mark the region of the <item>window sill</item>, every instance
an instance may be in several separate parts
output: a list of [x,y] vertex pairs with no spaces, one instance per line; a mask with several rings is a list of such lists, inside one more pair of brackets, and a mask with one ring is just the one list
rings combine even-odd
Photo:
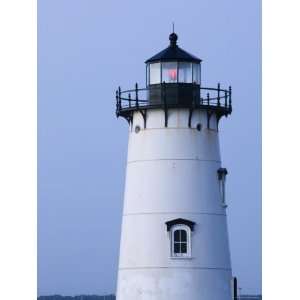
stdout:
[[169,259],[180,260],[189,260],[195,258],[191,256],[180,256],[182,257],[178,256],[179,257],[174,256],[170,256]]

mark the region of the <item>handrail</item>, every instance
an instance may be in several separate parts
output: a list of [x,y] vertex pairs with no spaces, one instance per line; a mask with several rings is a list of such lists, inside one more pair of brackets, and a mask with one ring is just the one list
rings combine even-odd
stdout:
[[[135,110],[140,108],[145,108],[146,106],[153,107],[159,107],[161,104],[150,104],[149,97],[147,93],[145,97],[141,97],[141,93],[152,91],[156,89],[164,90],[168,88],[168,84],[164,83],[161,84],[156,87],[152,86],[150,87],[138,88],[137,82],[135,85],[135,89],[126,90],[122,91],[120,86],[116,92],[116,111],[118,116],[122,110],[126,109]],[[190,88],[194,89],[199,90],[199,94],[198,103],[194,103],[196,107],[207,106],[211,107],[227,109],[225,110],[230,113],[232,110],[232,90],[230,86],[226,89],[220,88],[220,84],[218,84],[217,88],[206,87],[202,87],[193,83]],[[205,95],[204,97],[200,95]]]

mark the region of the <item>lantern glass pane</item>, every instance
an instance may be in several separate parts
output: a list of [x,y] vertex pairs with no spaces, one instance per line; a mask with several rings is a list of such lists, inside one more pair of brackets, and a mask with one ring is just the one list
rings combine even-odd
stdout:
[[200,64],[195,64],[194,62],[193,67],[193,83],[200,84]]
[[192,63],[184,62],[180,62],[179,65],[179,73],[178,82],[187,83],[192,83]]
[[159,63],[152,63],[154,64],[150,64],[150,84],[158,84],[160,83],[161,75],[161,64]]
[[149,64],[147,64],[146,67],[146,84],[148,87],[150,78],[149,75]]
[[176,83],[177,81],[177,62],[164,62],[166,63],[162,63],[162,82],[169,83]]

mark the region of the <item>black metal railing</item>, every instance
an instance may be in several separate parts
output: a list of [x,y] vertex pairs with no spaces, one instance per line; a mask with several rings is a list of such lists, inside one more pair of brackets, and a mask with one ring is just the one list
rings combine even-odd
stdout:
[[[122,115],[122,112],[127,112],[141,109],[154,108],[158,108],[166,104],[165,96],[161,96],[163,100],[161,103],[152,103],[150,93],[157,89],[162,95],[166,95],[167,90],[172,86],[165,83],[154,86],[150,86],[145,88],[138,88],[137,82],[134,89],[122,91],[120,87],[116,90],[116,112],[117,116]],[[216,88],[201,87],[195,84],[191,84],[191,88],[194,92],[191,94],[199,96],[193,98],[189,103],[194,108],[208,108],[224,110],[224,114],[230,114],[232,110],[232,88],[224,89],[220,87],[219,83]],[[168,103],[168,107],[189,107],[189,105],[184,104],[179,105],[178,103],[173,104]]]

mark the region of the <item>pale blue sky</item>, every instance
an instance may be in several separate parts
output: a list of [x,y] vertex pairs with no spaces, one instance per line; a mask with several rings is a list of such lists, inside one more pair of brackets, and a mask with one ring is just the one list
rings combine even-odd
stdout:
[[231,84],[233,88],[233,115],[221,121],[220,131],[223,166],[229,170],[227,183],[228,219],[233,273],[237,276],[244,293],[259,293],[261,289],[261,114],[260,0],[162,1],[154,0],[150,1],[40,0],[38,6],[38,293],[43,295],[58,293],[68,295],[91,293],[115,293],[127,146],[127,123],[122,119],[116,120],[114,92],[118,85],[130,89],[136,81],[143,85],[145,81],[144,61],[168,45],[168,37],[174,20],[179,46],[202,59],[202,85],[215,87],[219,81],[226,87]]

